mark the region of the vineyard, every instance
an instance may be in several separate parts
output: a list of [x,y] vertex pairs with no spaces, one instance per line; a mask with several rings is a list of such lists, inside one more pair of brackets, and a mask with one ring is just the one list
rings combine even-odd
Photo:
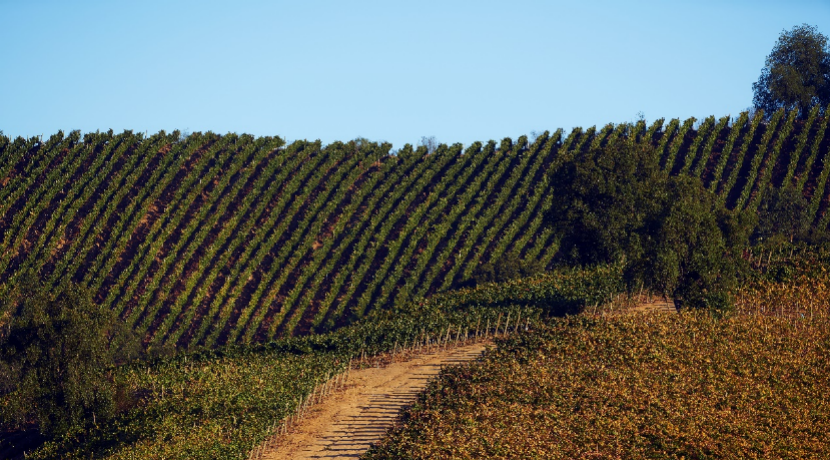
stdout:
[[583,304],[605,303],[623,289],[620,267],[600,267],[591,269],[562,269],[543,276],[501,284],[489,284],[453,291],[416,301],[405,307],[371,312],[363,319],[330,333],[278,339],[264,344],[228,345],[128,364],[112,370],[114,381],[121,390],[123,412],[112,420],[52,439],[29,455],[31,459],[235,459],[252,457],[253,452],[262,451],[262,442],[275,436],[275,429],[296,420],[321,386],[352,364],[353,368],[368,367],[386,354],[404,349],[422,351],[475,336],[498,335],[534,327],[551,315],[571,311]]
[[766,121],[761,114],[694,120],[613,125],[544,134],[532,141],[523,136],[516,141],[442,145],[434,152],[408,145],[393,155],[390,145],[357,141],[322,146],[320,142],[297,141],[288,145],[281,138],[196,133],[184,138],[178,132],[153,134],[60,132],[46,139],[0,139],[0,292],[12,291],[24,278],[36,277],[52,288],[67,280],[85,284],[96,294],[96,302],[116,312],[144,335],[144,344],[186,347],[245,343],[329,331],[380,309],[404,306],[408,302],[468,283],[479,266],[509,257],[552,267],[559,241],[543,220],[553,198],[548,192],[547,171],[579,152],[620,138],[651,143],[660,166],[667,172],[697,176],[731,208],[758,207],[764,189],[792,184],[802,191],[817,226],[829,225],[829,112],[816,109],[804,120],[782,110]]
[[759,280],[738,291],[737,315],[722,320],[694,311],[596,317],[593,310],[574,317],[551,319],[537,330],[497,340],[497,346],[480,361],[446,369],[423,393],[416,404],[404,412],[400,424],[362,458],[390,460],[543,459],[829,459],[829,285],[828,258],[811,261],[815,274],[804,273],[786,282]]

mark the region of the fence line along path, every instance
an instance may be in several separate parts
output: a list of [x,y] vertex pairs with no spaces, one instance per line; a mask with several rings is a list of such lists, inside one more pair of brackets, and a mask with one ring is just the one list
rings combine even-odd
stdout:
[[329,396],[325,401],[312,407],[311,412],[271,447],[267,447],[259,458],[284,460],[313,459],[357,459],[369,448],[371,443],[379,441],[394,424],[402,408],[415,402],[417,396],[425,387],[430,379],[436,376],[443,366],[468,362],[480,356],[489,342],[481,342],[415,356],[405,361],[393,362],[385,367],[356,370],[352,371],[345,387]]

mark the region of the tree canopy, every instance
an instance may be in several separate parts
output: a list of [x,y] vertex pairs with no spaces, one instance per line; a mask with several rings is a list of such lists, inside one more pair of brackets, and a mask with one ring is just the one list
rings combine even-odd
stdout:
[[138,351],[138,344],[129,331],[114,315],[93,303],[89,291],[82,287],[67,283],[49,292],[36,282],[27,280],[17,297],[4,299],[0,305],[2,316],[0,339],[0,419],[5,424],[20,425],[35,421],[44,435],[62,434],[77,426],[83,426],[112,416],[115,410],[115,386],[107,376],[107,370],[117,362],[131,359]]
[[552,192],[558,199],[550,210],[550,222],[561,237],[560,257],[567,264],[590,265],[622,261],[625,265],[625,277],[631,288],[644,287],[679,298],[688,306],[722,310],[731,306],[727,296],[738,281],[740,254],[756,224],[756,215],[750,212],[728,211],[697,179],[686,175],[671,176],[660,169],[653,150],[647,142],[631,143],[623,139],[602,147],[594,147],[555,167],[551,175]]
[[772,51],[767,57],[759,79],[753,86],[754,94],[753,103],[755,107],[770,115],[780,108],[790,110],[795,108],[799,109],[801,117],[805,117],[812,106],[819,105],[824,109],[828,108],[830,91],[829,80],[830,65],[829,46],[829,38],[818,31],[816,27],[805,24],[795,27],[790,31],[783,30]]

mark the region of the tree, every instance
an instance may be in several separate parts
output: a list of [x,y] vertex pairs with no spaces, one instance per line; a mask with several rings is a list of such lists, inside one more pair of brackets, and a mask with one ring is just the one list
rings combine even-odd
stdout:
[[24,424],[35,421],[44,435],[64,434],[74,428],[80,428],[111,417],[115,411],[115,386],[108,377],[108,369],[118,361],[128,359],[138,352],[138,342],[115,316],[93,303],[89,291],[80,286],[65,284],[52,291],[46,291],[35,283],[27,282],[16,296],[2,301],[2,330],[0,338],[0,418],[4,424]]
[[548,139],[549,132],[546,130],[541,131],[533,130],[530,133],[530,137],[527,141],[527,146],[536,142],[542,136],[546,136]]
[[739,271],[739,255],[755,225],[753,213],[731,212],[720,205],[715,196],[706,190],[698,179],[686,176],[671,177],[660,170],[649,142],[630,143],[623,138],[603,147],[594,147],[554,167],[551,176],[552,192],[557,199],[550,210],[549,222],[554,226],[561,239],[560,257],[564,263],[586,265],[624,262],[625,281],[632,290],[644,287],[681,299],[686,306],[722,311],[730,307],[729,291],[736,284]]
[[666,184],[666,193],[653,208],[659,213],[646,215],[643,225],[637,229],[632,239],[638,239],[638,246],[631,246],[625,269],[625,279],[631,288],[645,286],[666,294],[671,294],[689,307],[725,312],[731,309],[730,291],[738,284],[743,262],[739,256],[747,244],[756,221],[756,215],[751,211],[729,211],[719,204],[715,195],[706,190],[699,179],[686,176],[671,177]]
[[760,219],[754,237],[756,242],[767,242],[777,245],[787,242],[802,242],[812,246],[829,245],[829,231],[827,227],[821,226],[813,226],[814,220],[814,215],[809,213],[810,205],[796,186],[788,182],[780,188],[769,188],[764,195],[761,202],[759,211]]
[[555,200],[549,212],[549,221],[561,234],[560,254],[562,259],[571,264],[593,264],[613,262],[634,251],[633,246],[639,246],[635,232],[643,226],[646,216],[658,213],[659,199],[666,194],[667,175],[662,172],[654,158],[652,148],[646,143],[638,143],[631,147],[622,139],[603,148],[597,147],[578,154],[574,159],[566,159],[555,166],[550,179]]
[[424,146],[427,150],[428,154],[432,154],[439,147],[439,143],[435,136],[426,137],[422,136],[420,141],[419,146]]
[[812,106],[820,105],[823,110],[828,107],[830,100],[829,74],[830,70],[829,38],[818,31],[816,27],[805,24],[795,27],[790,31],[783,30],[772,51],[767,57],[759,79],[753,86],[754,94],[753,103],[755,108],[764,110],[768,117],[780,108],[790,109],[799,108],[801,118],[805,117]]

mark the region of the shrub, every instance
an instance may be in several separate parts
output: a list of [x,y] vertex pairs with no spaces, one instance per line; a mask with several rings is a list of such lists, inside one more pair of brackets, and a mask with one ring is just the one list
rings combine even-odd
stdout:
[[622,261],[625,265],[625,280],[631,289],[645,287],[681,299],[684,305],[699,308],[712,308],[722,312],[730,309],[731,301],[728,293],[736,284],[742,269],[739,256],[755,224],[755,217],[752,213],[728,211],[697,179],[686,176],[671,177],[660,170],[652,149],[645,142],[632,145],[623,140],[604,147],[595,147],[556,167],[552,174],[553,193],[557,198],[549,219],[561,236],[561,259],[564,263],[587,265]]
[[[786,183],[782,188],[769,188],[764,195],[760,207],[760,221],[755,231],[754,236],[756,241],[772,241],[778,243],[800,241],[807,242],[811,241],[812,229],[812,221],[807,211],[809,206],[808,202],[803,196],[802,192],[790,183]],[[825,238],[828,242],[828,232]]]
[[5,425],[19,426],[35,420],[43,435],[57,435],[111,417],[115,410],[115,390],[107,369],[117,361],[127,360],[134,356],[137,344],[128,330],[118,323],[116,317],[94,304],[88,291],[82,287],[68,284],[49,292],[36,284],[26,283],[16,296],[3,301],[3,317],[5,321],[0,336],[0,392],[2,396],[0,415]]
[[477,285],[495,282],[500,283],[512,280],[539,274],[545,271],[545,267],[539,261],[525,261],[514,255],[507,255],[493,263],[489,262],[479,266],[472,276]]

